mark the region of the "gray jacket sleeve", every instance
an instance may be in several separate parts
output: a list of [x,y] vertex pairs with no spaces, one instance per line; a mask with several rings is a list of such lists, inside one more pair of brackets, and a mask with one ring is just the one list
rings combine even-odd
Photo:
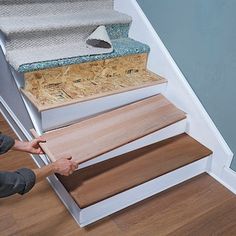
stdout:
[[11,137],[4,135],[0,133],[0,154],[4,154],[5,153],[14,146],[15,142],[14,139],[11,138]]
[[[30,191],[33,187],[35,185],[36,177],[33,171],[29,169],[25,168],[23,168],[14,172],[10,172],[0,171],[0,198],[9,196],[18,193],[22,195]],[[6,153],[8,150],[12,148],[15,142],[11,137],[4,135],[0,133],[0,154]]]
[[30,191],[33,187],[35,185],[36,177],[33,171],[29,169],[25,168],[23,168],[13,172],[8,172],[0,171],[0,196],[1,198],[9,196],[17,193],[22,195]]

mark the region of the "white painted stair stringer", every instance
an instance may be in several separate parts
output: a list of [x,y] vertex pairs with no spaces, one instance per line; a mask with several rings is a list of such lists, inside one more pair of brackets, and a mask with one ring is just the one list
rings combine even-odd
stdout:
[[228,183],[224,185],[229,188],[232,184],[232,180],[226,180],[224,176],[230,172],[230,177],[234,176],[234,180],[236,180],[236,174],[228,168],[234,155],[223,138],[194,92],[166,48],[142,10],[136,0],[129,0],[125,1],[119,0],[115,0],[115,9],[132,16],[133,20],[130,31],[130,37],[140,41],[149,45],[151,49],[148,62],[148,69],[164,77],[168,80],[168,86],[164,94],[171,102],[188,114],[188,118],[189,126],[187,132],[190,135],[213,151],[212,162],[211,167],[208,172],[217,179],[224,183],[223,179]]

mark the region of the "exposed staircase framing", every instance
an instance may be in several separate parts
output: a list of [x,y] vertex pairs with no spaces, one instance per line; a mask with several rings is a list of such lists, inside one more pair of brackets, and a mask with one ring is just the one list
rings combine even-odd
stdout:
[[[39,167],[54,161],[64,153],[70,153],[80,165],[78,170],[70,177],[52,176],[47,179],[80,226],[85,226],[133,204],[204,172],[208,172],[219,179],[232,157],[232,154],[193,92],[187,83],[135,1],[87,0],[60,0],[54,1],[34,0],[0,1],[0,39],[2,50],[0,50],[0,76],[2,83],[0,90],[0,109],[12,127],[21,139],[29,139],[33,137],[29,130],[34,129],[34,136],[43,135],[47,141],[43,146],[46,154],[39,157],[33,157]],[[105,25],[114,49],[112,52],[98,51],[94,54],[78,53],[87,38],[99,25]]]

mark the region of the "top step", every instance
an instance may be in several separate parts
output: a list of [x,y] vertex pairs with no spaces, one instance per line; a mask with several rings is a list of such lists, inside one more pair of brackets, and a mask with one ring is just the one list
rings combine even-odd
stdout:
[[55,161],[60,158],[62,154],[70,154],[78,163],[82,163],[121,146],[159,130],[186,118],[186,116],[184,112],[178,109],[172,104],[162,95],[157,95],[125,106],[102,114],[67,127],[45,133],[43,136],[47,141],[42,147],[51,160]]
[[73,13],[77,13],[82,10],[92,10],[90,11],[101,9],[113,9],[113,4],[114,6],[113,0],[55,0],[57,1],[49,0],[0,0],[0,17],[15,16],[28,16],[43,15],[47,15],[51,14],[54,15],[66,13],[70,14]]

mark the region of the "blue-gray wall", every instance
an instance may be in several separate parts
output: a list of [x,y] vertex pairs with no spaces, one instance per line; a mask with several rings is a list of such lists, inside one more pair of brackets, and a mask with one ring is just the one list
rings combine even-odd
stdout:
[[[138,0],[138,2],[147,16],[183,73],[223,136],[233,152],[236,154],[236,0]],[[236,159],[235,157],[231,167],[236,171]]]

